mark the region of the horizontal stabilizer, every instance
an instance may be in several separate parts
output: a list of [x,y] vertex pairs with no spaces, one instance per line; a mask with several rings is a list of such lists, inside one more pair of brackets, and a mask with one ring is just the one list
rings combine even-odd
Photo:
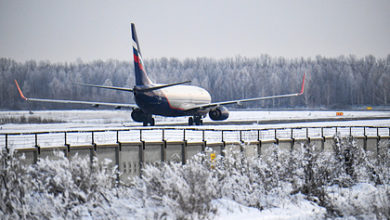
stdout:
[[192,82],[190,81],[183,81],[185,82],[181,82],[169,84],[160,85],[147,88],[137,88],[136,90],[140,92],[147,92],[156,90],[168,87],[184,84]]
[[[169,84],[160,85],[146,88],[135,88],[136,91],[141,92],[147,92],[156,90],[168,87],[184,84],[192,82],[190,81],[184,81],[186,82],[181,82]],[[121,91],[134,92],[134,89],[123,87],[108,86],[98,85],[89,84],[79,83],[75,83],[78,85],[92,87],[108,89],[117,90]]]
[[75,83],[78,85],[86,86],[91,87],[102,88],[107,89],[118,90],[122,91],[133,92],[133,89],[124,87],[119,87],[109,86],[97,85],[89,84],[79,83]]

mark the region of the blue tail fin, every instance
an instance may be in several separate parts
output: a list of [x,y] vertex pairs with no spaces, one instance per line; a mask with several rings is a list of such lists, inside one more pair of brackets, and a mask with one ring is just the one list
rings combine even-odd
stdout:
[[144,66],[138,40],[134,23],[131,23],[133,45],[134,62],[135,74],[136,86],[143,85],[147,85],[152,84],[152,82],[147,75]]

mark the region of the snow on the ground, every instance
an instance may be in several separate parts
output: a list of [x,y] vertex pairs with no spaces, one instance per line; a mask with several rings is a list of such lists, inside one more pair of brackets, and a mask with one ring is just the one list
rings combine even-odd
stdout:
[[[325,218],[326,211],[325,207],[321,207],[316,204],[305,199],[302,194],[298,194],[291,202],[281,205],[281,207],[270,208],[261,211],[255,208],[247,207],[229,199],[220,199],[213,201],[213,204],[219,208],[215,220],[234,220],[238,219],[253,220],[257,219],[266,220],[302,220],[321,219]],[[345,217],[344,219],[356,219],[354,216],[359,216],[357,219],[378,219],[375,214],[375,210],[372,210],[372,203],[381,204],[388,204],[389,202],[386,196],[386,187],[390,187],[387,185],[374,187],[374,185],[366,183],[359,183],[349,188],[341,188],[335,185],[327,188],[328,194],[334,206],[342,210]]]
[[218,207],[218,211],[216,217],[215,215],[215,220],[228,220],[245,219],[247,220],[258,219],[261,213],[259,209],[244,206],[232,200],[228,199],[219,199],[213,201],[213,206]]
[[239,219],[246,220],[256,220],[260,219],[265,220],[276,220],[274,219],[283,220],[304,220],[319,219],[323,218],[326,213],[325,208],[319,206],[303,198],[303,195],[299,194],[294,196],[296,197],[294,202],[287,203],[282,205],[282,207],[278,207],[267,209],[261,211],[258,209],[244,206],[232,200],[228,199],[220,199],[213,201],[213,205],[218,206],[218,210],[215,220],[235,220]]
[[[65,111],[36,111],[31,115],[26,111],[0,111],[0,118],[35,117],[46,119],[62,120],[66,123],[40,124],[6,124],[0,125],[0,134],[8,133],[33,132],[77,131],[68,134],[67,140],[67,144],[74,145],[79,145],[90,144],[92,141],[92,136],[90,132],[80,133],[78,131],[98,130],[135,129],[140,128],[145,129],[140,124],[131,120],[130,111],[108,110],[69,110]],[[299,123],[267,124],[237,125],[215,125],[193,126],[175,126],[174,123],[186,123],[187,118],[183,117],[173,118],[156,116],[157,128],[161,128],[170,129],[174,128],[187,129],[224,129],[228,130],[251,129],[284,128],[289,128],[303,126],[308,127],[331,126],[390,126],[390,111],[346,111],[342,117],[388,116],[389,119],[353,121],[338,121]],[[296,119],[337,118],[335,111],[231,111],[229,121],[241,121],[239,120],[253,121],[289,119]],[[44,134],[38,135],[38,145],[42,147],[55,145],[62,146],[64,143],[64,133],[56,134]],[[31,147],[35,146],[35,140],[33,135],[25,136],[8,136],[9,145],[27,147]],[[94,135],[94,143],[101,144],[109,144],[116,143],[116,132],[96,132]],[[139,131],[119,132],[119,141],[124,142],[139,141],[140,137]],[[144,141],[160,141],[163,139],[161,130],[156,130],[152,131],[142,131],[142,137]],[[165,139],[171,141],[183,140],[184,136],[183,131],[166,130],[165,135]],[[191,141],[202,141],[202,132],[189,131],[186,135],[186,140]],[[222,138],[220,132],[207,132],[205,138],[209,141],[220,141]],[[224,141],[236,141],[240,140],[240,133],[229,132],[224,134]],[[250,141],[257,140],[257,133],[252,133],[248,132],[243,134],[244,141]],[[282,138],[289,137],[291,131],[287,130],[278,132],[278,137]],[[261,139],[273,138],[274,132],[265,132],[261,134]],[[309,132],[312,137],[320,137],[320,130],[313,129]],[[296,130],[293,137],[297,138],[302,137],[307,133],[303,131]],[[335,130],[324,130],[326,136],[334,136]],[[0,135],[0,148],[4,147],[5,140],[4,135]],[[380,130],[380,135],[390,135],[389,130]],[[363,135],[363,129],[353,131],[357,135]],[[159,123],[172,124],[168,126],[158,126]],[[376,129],[369,131],[374,135],[376,134]],[[203,121],[211,121],[208,117]]]
[[[61,130],[78,130],[82,129],[86,130],[97,129],[117,129],[138,126],[142,127],[141,123],[134,122],[131,118],[131,111],[119,110],[56,110],[54,111],[35,111],[32,115],[27,111],[0,111],[0,118],[9,117],[39,117],[47,119],[57,119],[67,122],[65,123],[41,124],[6,124],[0,125],[0,133],[13,132],[28,131],[32,130],[36,131]],[[259,124],[247,125],[207,125],[198,127],[205,128],[232,129],[241,128],[251,128],[255,129],[262,128],[285,127],[309,126],[390,126],[390,111],[345,111],[343,116],[336,116],[336,111],[231,111],[227,121],[238,121],[242,120],[249,121],[277,120],[294,119],[338,118],[347,117],[359,117],[378,116],[389,117],[388,120],[343,121],[331,122],[290,123],[263,125]],[[156,125],[161,124],[168,124],[173,123],[171,127],[178,123],[187,123],[187,117],[166,117],[156,116]],[[211,122],[210,118],[206,117],[203,122]]]

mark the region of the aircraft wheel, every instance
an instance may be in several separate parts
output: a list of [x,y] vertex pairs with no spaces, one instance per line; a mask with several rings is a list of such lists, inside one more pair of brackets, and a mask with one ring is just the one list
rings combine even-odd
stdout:
[[202,125],[203,123],[202,119],[200,118],[202,117],[194,117],[194,121],[196,125]]
[[149,119],[148,120],[143,122],[143,126],[149,126],[147,125],[154,126],[155,124],[155,119],[153,118]]
[[191,117],[189,117],[188,121],[188,125],[191,126],[194,124],[194,119]]
[[153,117],[150,121],[150,125],[153,126],[155,126],[155,119]]

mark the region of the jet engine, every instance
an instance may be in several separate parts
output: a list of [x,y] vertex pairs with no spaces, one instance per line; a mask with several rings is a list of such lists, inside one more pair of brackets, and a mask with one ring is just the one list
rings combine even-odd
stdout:
[[138,109],[134,109],[131,114],[132,119],[137,122],[144,122],[146,120],[147,116],[142,110],[137,108]]
[[228,109],[222,106],[219,106],[209,111],[209,116],[212,120],[217,121],[225,120],[229,117],[229,113]]

